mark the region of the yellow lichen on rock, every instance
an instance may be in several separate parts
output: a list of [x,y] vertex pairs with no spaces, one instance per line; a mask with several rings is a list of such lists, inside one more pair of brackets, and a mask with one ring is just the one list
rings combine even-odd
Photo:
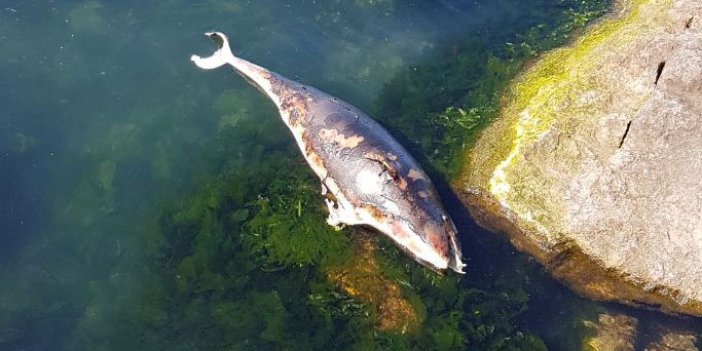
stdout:
[[[519,206],[525,195],[510,183],[510,178],[522,178],[509,176],[516,159],[522,154],[523,149],[547,133],[553,124],[572,118],[586,118],[591,107],[587,102],[566,106],[572,111],[563,111],[565,101],[581,95],[587,101],[587,94],[601,86],[596,77],[588,74],[599,54],[597,47],[614,47],[627,45],[627,39],[638,35],[651,25],[638,20],[641,6],[659,7],[668,6],[669,0],[630,0],[619,2],[617,16],[611,16],[592,26],[587,33],[570,46],[552,51],[544,55],[512,84],[508,93],[508,103],[502,110],[500,120],[487,130],[467,157],[471,160],[466,167],[462,180],[470,186],[483,187],[487,183],[487,190],[503,205],[527,220],[535,230],[544,231],[552,219],[546,215],[549,211],[540,206],[531,206],[544,201],[538,197],[527,206]],[[518,203],[511,203],[509,198],[519,198]],[[543,208],[537,214],[534,208]]]
[[389,280],[383,276],[375,256],[375,240],[360,233],[356,238],[356,253],[349,264],[338,267],[334,267],[328,270],[327,275],[328,279],[344,293],[366,304],[375,314],[377,330],[402,334],[409,334],[415,332],[420,324],[419,316],[410,302],[405,297],[398,283]]

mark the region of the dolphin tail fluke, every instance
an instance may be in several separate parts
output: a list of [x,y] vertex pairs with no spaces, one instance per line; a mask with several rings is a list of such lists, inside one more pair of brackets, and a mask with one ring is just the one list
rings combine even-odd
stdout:
[[227,64],[232,64],[234,57],[229,45],[226,35],[220,32],[209,32],[204,34],[217,43],[218,49],[211,56],[203,58],[198,55],[192,55],[191,60],[200,68],[209,70],[217,68]]

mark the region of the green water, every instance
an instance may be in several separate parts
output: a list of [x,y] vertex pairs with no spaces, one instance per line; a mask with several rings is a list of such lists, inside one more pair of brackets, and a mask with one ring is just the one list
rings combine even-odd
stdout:
[[[0,1],[0,266],[0,350],[170,350],[373,349],[570,350],[579,348],[586,329],[581,321],[592,317],[599,305],[578,298],[547,277],[538,266],[495,237],[476,228],[446,185],[460,165],[460,153],[495,112],[503,85],[538,51],[563,43],[571,32],[602,13],[606,3],[563,0],[437,1],[356,0],[352,1],[109,1],[22,1]],[[214,28],[228,34],[237,55],[343,98],[375,116],[422,162],[435,180],[462,234],[461,239],[469,263],[467,276],[439,276],[418,266],[381,238],[376,255],[385,277],[399,284],[422,322],[417,331],[407,334],[378,330],[377,311],[333,285],[326,276],[329,269],[352,261],[357,233],[349,229],[337,232],[326,226],[317,184],[272,105],[230,70],[200,71],[189,61],[189,55],[210,53],[213,45],[201,33]]]

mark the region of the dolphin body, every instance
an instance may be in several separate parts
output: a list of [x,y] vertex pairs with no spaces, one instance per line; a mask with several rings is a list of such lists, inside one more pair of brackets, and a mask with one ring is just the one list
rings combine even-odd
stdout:
[[441,204],[437,193],[428,176],[411,156],[384,128],[357,108],[317,89],[296,82],[233,55],[226,36],[218,31],[205,34],[217,43],[219,49],[209,57],[192,56],[191,60],[201,69],[214,69],[228,64],[275,103],[283,120],[291,131],[307,162],[322,182],[322,193],[329,210],[327,223],[337,228],[341,225],[367,225],[385,234],[420,263],[434,270],[450,269],[463,274],[462,254],[456,237],[457,229]]

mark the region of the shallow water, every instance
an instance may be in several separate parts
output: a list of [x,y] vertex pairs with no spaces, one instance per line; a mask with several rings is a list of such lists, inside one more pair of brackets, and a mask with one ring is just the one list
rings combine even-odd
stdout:
[[[478,339],[490,340],[495,349],[509,349],[511,340],[529,335],[554,350],[577,347],[582,330],[578,321],[594,312],[595,304],[575,297],[507,245],[476,228],[446,185],[448,175],[426,155],[417,155],[433,172],[453,217],[461,229],[470,272],[461,279],[445,278],[460,289],[480,292],[460,308],[443,293],[414,287],[415,305],[424,305],[426,337],[377,332],[357,313],[337,313],[320,323],[320,314],[311,298],[323,282],[323,252],[302,264],[271,263],[249,251],[228,262],[226,255],[212,260],[230,268],[219,273],[224,281],[242,280],[241,290],[227,285],[219,290],[178,283],[187,255],[215,256],[219,247],[238,240],[234,234],[213,244],[201,244],[204,236],[176,230],[181,236],[169,236],[166,214],[183,210],[229,180],[235,183],[259,176],[284,188],[299,180],[304,194],[317,192],[307,189],[313,181],[271,104],[229,70],[199,71],[188,59],[192,53],[208,54],[214,47],[201,33],[214,29],[227,33],[238,56],[338,96],[367,111],[384,111],[381,118],[414,153],[424,150],[413,134],[394,124],[383,99],[391,96],[386,87],[401,75],[441,60],[504,46],[535,26],[553,23],[570,3],[561,1],[404,1],[382,0],[330,1],[168,1],[146,3],[139,1],[2,1],[0,10],[0,122],[0,350],[116,349],[305,349],[309,347],[377,348],[471,348],[480,348]],[[246,198],[243,213],[236,204],[211,204],[220,213],[245,218],[256,205]],[[407,276],[433,277],[408,259],[388,254]],[[446,329],[467,335],[462,342],[441,344],[437,324],[456,323]],[[471,88],[458,86],[452,99],[426,108],[437,113],[454,104]],[[318,198],[300,198],[297,203],[298,218],[303,211],[318,212]],[[259,317],[237,304],[281,305]],[[208,304],[213,301],[232,301],[227,320]],[[281,168],[290,167],[291,179],[283,178],[269,160],[285,160]],[[433,316],[443,313],[454,317],[434,321]],[[347,300],[337,289],[335,303]],[[318,220],[318,229],[328,230],[323,220]],[[655,313],[647,319],[664,319]],[[382,250],[393,252],[385,242]],[[332,342],[318,338],[339,338]]]

